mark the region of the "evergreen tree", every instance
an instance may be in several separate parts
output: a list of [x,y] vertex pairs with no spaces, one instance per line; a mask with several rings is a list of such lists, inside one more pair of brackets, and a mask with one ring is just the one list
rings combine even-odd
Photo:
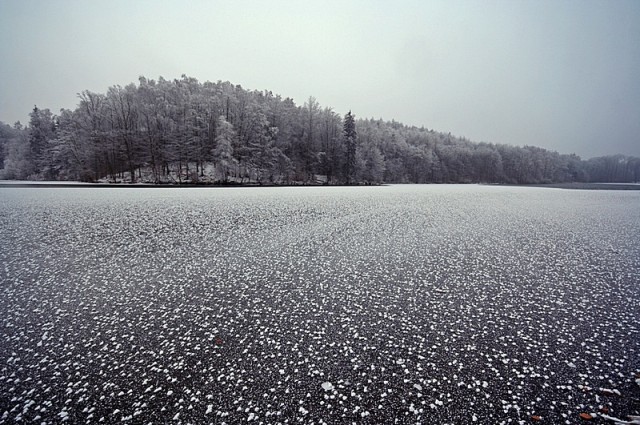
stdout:
[[356,132],[355,119],[350,110],[345,116],[344,120],[343,137],[346,149],[345,173],[346,183],[349,184],[353,184],[356,171],[356,150],[357,136]]

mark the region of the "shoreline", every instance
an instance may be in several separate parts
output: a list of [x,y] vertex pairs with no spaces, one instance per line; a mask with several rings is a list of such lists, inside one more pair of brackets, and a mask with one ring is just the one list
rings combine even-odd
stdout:
[[515,185],[516,186],[533,187],[550,188],[567,189],[582,190],[628,190],[635,191],[640,190],[640,184],[636,183],[580,183],[575,182],[571,183],[560,183]]
[[[392,184],[405,185],[414,185],[419,183],[394,183],[349,185],[339,184],[335,185],[313,184],[259,184],[255,183],[235,184],[191,183],[168,183],[164,184],[146,183],[99,183],[43,181],[22,181],[0,180],[0,188],[176,188],[262,188],[285,187],[362,187],[387,186]],[[622,190],[639,191],[640,183],[581,183],[573,182],[568,183],[528,184],[473,183],[421,183],[419,184],[434,185],[455,184],[518,187],[527,187],[584,190]]]

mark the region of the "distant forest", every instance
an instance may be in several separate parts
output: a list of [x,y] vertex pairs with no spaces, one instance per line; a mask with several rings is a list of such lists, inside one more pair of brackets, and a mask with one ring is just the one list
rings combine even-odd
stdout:
[[75,110],[62,109],[56,116],[50,110],[34,107],[27,127],[17,122],[12,126],[0,122],[0,178],[27,180],[117,181],[163,183],[348,184],[407,183],[505,183],[518,184],[574,182],[638,182],[640,178],[640,158],[617,155],[584,160],[573,154],[562,154],[533,146],[517,147],[501,144],[477,143],[446,133],[381,120],[358,119],[350,112],[343,117],[328,107],[323,107],[312,97],[302,106],[269,91],[251,91],[227,82],[201,82],[183,75],[175,80],[139,78],[139,84],[110,87],[105,94],[85,91],[79,94],[79,103]]

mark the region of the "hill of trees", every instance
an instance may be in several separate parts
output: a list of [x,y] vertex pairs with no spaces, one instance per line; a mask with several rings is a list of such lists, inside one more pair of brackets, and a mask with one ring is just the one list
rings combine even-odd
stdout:
[[28,126],[0,124],[0,179],[116,181],[167,183],[225,182],[275,184],[471,183],[636,182],[640,180],[640,158],[617,155],[584,160],[573,154],[567,155],[532,146],[519,147],[473,142],[441,132],[381,120],[357,119],[349,112],[343,117],[328,107],[323,107],[312,97],[302,106],[269,91],[251,91],[227,82],[200,82],[185,75],[179,80],[139,78],[139,84],[110,87],[105,94],[83,91],[75,110],[61,110],[57,116],[47,109],[33,108]]

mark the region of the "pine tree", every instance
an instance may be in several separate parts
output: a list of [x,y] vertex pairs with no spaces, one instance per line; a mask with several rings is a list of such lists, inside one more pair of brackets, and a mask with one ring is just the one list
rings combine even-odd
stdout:
[[346,149],[345,173],[346,183],[349,184],[353,184],[356,170],[356,147],[357,137],[355,123],[355,119],[350,110],[345,116],[344,120],[343,137]]

